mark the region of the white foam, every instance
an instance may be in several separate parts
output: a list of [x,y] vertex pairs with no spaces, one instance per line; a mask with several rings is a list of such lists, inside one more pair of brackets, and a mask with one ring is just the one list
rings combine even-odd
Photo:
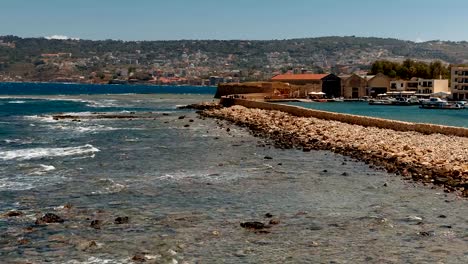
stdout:
[[47,158],[68,156],[87,155],[95,153],[101,151],[90,144],[85,144],[87,145],[75,147],[55,148],[35,148],[15,150],[3,151],[0,152],[0,160],[28,160],[42,158]]
[[114,182],[112,179],[100,179],[96,184],[96,185],[101,187],[101,190],[97,191],[93,191],[92,194],[111,194],[118,193],[127,189],[127,187],[126,185]]
[[115,107],[119,106],[115,103],[117,101],[115,100],[103,100],[101,101],[88,101],[88,104],[86,106],[90,107],[99,108]]
[[26,103],[26,101],[16,100],[14,101],[10,101],[7,103],[12,104],[22,104]]
[[113,259],[107,259],[96,257],[91,257],[87,259],[89,260],[84,261],[72,260],[64,263],[71,264],[119,264],[132,263],[134,262],[129,259],[119,259],[121,260]]

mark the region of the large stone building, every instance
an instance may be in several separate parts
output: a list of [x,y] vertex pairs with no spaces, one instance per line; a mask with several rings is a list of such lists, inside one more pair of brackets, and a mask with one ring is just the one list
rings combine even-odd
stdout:
[[270,81],[277,82],[282,82],[292,84],[298,87],[302,87],[298,91],[299,94],[293,97],[307,97],[308,93],[313,92],[324,92],[326,97],[331,98],[342,97],[341,88],[341,79],[333,74],[281,74],[273,77]]
[[350,75],[352,76],[345,76],[341,77],[342,81],[341,80],[342,88],[342,96],[347,99],[354,98],[361,98],[368,95],[367,88],[367,80],[355,74]]
[[375,97],[380,94],[383,94],[388,92],[390,88],[390,83],[391,79],[387,76],[381,73],[379,73],[369,80],[368,79],[368,83],[369,95]]
[[455,66],[457,67],[451,67],[451,88],[452,98],[455,100],[468,100],[468,67]]

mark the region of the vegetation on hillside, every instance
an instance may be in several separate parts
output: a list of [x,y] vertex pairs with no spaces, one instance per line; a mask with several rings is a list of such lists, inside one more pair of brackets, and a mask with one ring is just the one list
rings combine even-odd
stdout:
[[374,75],[378,73],[382,73],[392,78],[403,79],[409,79],[413,77],[416,77],[428,79],[437,79],[441,77],[445,79],[450,79],[450,70],[449,66],[444,66],[440,61],[436,61],[428,63],[407,59],[401,63],[384,60],[380,60],[373,63],[371,67],[370,74]]

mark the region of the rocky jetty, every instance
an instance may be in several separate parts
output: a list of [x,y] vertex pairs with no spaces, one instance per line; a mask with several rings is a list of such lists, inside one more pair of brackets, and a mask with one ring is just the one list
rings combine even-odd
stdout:
[[316,150],[328,150],[363,161],[371,166],[385,168],[388,172],[398,174],[408,179],[439,185],[443,185],[446,192],[456,191],[468,198],[468,138],[435,134],[428,135],[416,132],[404,132],[373,127],[367,127],[314,118],[298,117],[279,111],[254,109],[240,106],[234,106],[227,108],[206,110],[200,113],[203,116],[227,120],[237,125],[248,127],[254,135],[272,139],[278,148],[299,148],[305,151]]
[[178,109],[190,109],[201,110],[220,109],[222,106],[220,104],[216,103],[205,102],[203,103],[191,104],[183,106],[179,106]]

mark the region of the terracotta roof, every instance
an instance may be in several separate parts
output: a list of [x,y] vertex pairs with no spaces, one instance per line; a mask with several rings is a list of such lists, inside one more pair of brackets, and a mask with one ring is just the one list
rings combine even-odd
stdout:
[[271,80],[274,81],[281,81],[286,80],[284,81],[295,80],[320,80],[329,75],[330,74],[282,74],[274,76]]

